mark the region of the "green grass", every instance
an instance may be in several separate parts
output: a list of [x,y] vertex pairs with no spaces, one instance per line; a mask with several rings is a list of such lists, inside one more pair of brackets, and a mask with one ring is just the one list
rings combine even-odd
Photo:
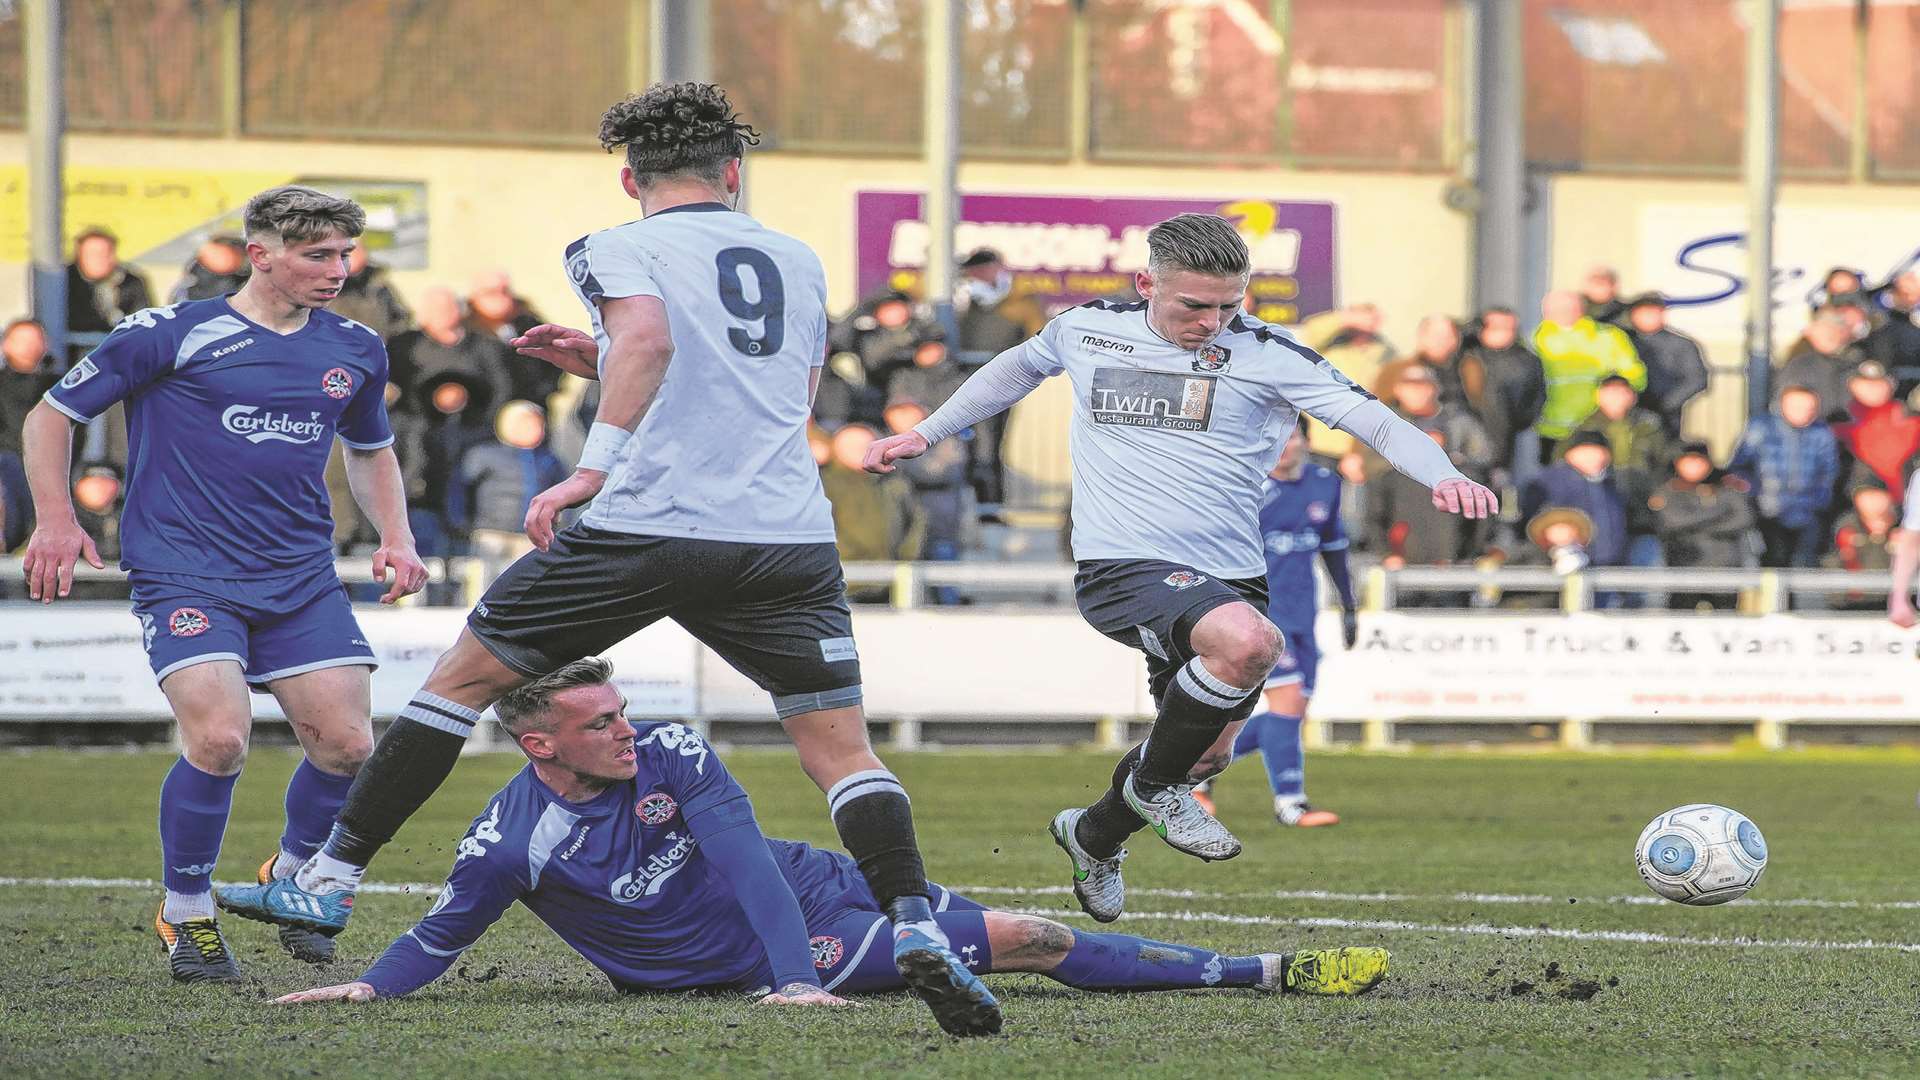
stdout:
[[[228,927],[250,979],[240,987],[175,987],[149,928],[157,895],[128,887],[0,886],[0,929],[8,963],[0,980],[0,1076],[426,1076],[546,1078],[611,1075],[1114,1076],[1897,1077],[1920,1071],[1920,951],[1631,942],[1457,933],[1466,924],[1797,942],[1920,942],[1920,910],[1895,908],[1741,905],[1709,910],[1608,900],[1647,894],[1632,870],[1631,846],[1645,820],[1683,801],[1723,801],[1751,815],[1768,835],[1773,864],[1754,897],[1882,902],[1920,900],[1916,756],[1909,754],[1321,755],[1311,766],[1316,797],[1348,818],[1338,829],[1284,832],[1266,824],[1264,777],[1246,762],[1221,784],[1221,811],[1249,848],[1234,862],[1203,866],[1140,836],[1126,874],[1134,889],[1194,889],[1197,897],[1137,895],[1117,929],[1242,953],[1289,946],[1379,942],[1395,950],[1395,976],[1375,994],[1355,1000],[1278,999],[1241,991],[1096,997],[1025,976],[993,978],[1008,1019],[1004,1038],[961,1042],[941,1036],[918,1004],[901,995],[873,997],[865,1010],[771,1010],[732,1000],[620,997],[525,912],[514,911],[441,982],[406,1000],[359,1006],[269,1009],[264,1000],[291,989],[348,979],[428,905],[424,896],[367,895],[332,967],[310,970],[280,954],[268,928],[239,921]],[[952,886],[1061,885],[1064,865],[1043,832],[1056,808],[1090,799],[1110,768],[1101,754],[957,752],[891,756],[912,792],[932,876]],[[168,755],[29,751],[0,756],[0,868],[13,877],[156,877],[153,806]],[[378,881],[438,881],[468,820],[519,764],[505,755],[468,759],[374,867]],[[770,833],[831,843],[822,800],[785,753],[739,752],[728,756]],[[221,879],[241,879],[274,846],[290,753],[260,751],[240,784]],[[1275,899],[1275,889],[1405,894],[1385,901]],[[1243,917],[1388,921],[1393,928],[1234,923]],[[1458,892],[1544,895],[1539,902],[1493,903],[1453,898]],[[1071,898],[1045,894],[1026,901],[1066,916]]]

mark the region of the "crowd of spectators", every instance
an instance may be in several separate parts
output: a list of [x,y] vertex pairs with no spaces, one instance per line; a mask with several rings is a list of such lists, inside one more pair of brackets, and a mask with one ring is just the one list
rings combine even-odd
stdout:
[[[1614,271],[1597,266],[1576,289],[1548,293],[1532,335],[1523,337],[1516,312],[1492,307],[1463,324],[1441,314],[1420,321],[1412,349],[1401,356],[1380,334],[1380,311],[1365,303],[1315,316],[1298,328],[1303,340],[1446,448],[1462,472],[1505,493],[1511,510],[1497,522],[1476,524],[1438,514],[1420,489],[1342,433],[1320,429],[1311,442],[1353,486],[1347,502],[1358,548],[1388,565],[1546,565],[1567,572],[1586,566],[1747,567],[1885,569],[1902,494],[1920,453],[1920,326],[1920,268],[1875,287],[1854,270],[1835,268],[1812,295],[1805,329],[1772,372],[1770,412],[1750,418],[1724,462],[1684,428],[1686,406],[1708,388],[1709,372],[1699,343],[1666,324],[1667,299],[1655,292],[1624,296]],[[1731,606],[1733,595],[1677,593],[1667,599],[1674,607]],[[1634,604],[1639,598],[1601,596],[1601,603]]]
[[[1314,425],[1310,448],[1351,484],[1345,507],[1358,549],[1390,567],[1508,563],[1570,570],[1585,566],[1886,568],[1902,493],[1920,450],[1920,419],[1908,402],[1920,380],[1920,269],[1874,287],[1856,271],[1835,268],[1812,295],[1806,328],[1774,370],[1772,412],[1751,418],[1724,461],[1685,430],[1685,408],[1709,387],[1701,345],[1666,324],[1667,300],[1657,292],[1625,296],[1613,271],[1595,267],[1576,289],[1548,293],[1530,334],[1517,311],[1493,306],[1464,321],[1439,313],[1421,319],[1405,352],[1384,338],[1382,312],[1366,302],[1315,315],[1295,329],[1300,339],[1443,446],[1462,472],[1503,492],[1508,510],[1497,522],[1470,522],[1434,511],[1428,493],[1343,432]],[[334,310],[369,326],[386,340],[392,365],[387,399],[421,553],[507,560],[527,550],[520,524],[530,497],[563,476],[596,404],[596,388],[515,353],[507,342],[543,320],[501,271],[476,275],[463,295],[439,285],[420,290],[410,304],[360,248]],[[1013,275],[997,253],[981,249],[964,260],[953,320],[943,326],[919,298],[892,290],[869,297],[832,324],[810,438],[847,560],[959,559],[1004,499],[1004,419],[986,424],[881,478],[858,467],[867,445],[883,434],[907,430],[945,402],[976,364],[1038,332],[1047,312],[1013,289]],[[56,359],[39,324],[21,318],[0,339],[0,544],[13,551],[31,529],[19,438],[24,415],[80,351]],[[97,335],[156,298],[144,275],[120,262],[114,236],[95,229],[79,236],[68,275],[70,328]],[[83,442],[72,489],[82,522],[111,559],[126,463],[124,420],[111,413]],[[245,247],[231,235],[207,238],[166,295],[170,303],[225,295],[246,281]],[[329,472],[340,552],[365,551],[375,540],[354,506],[337,453]],[[1730,597],[1676,593],[1675,605],[1728,604]]]

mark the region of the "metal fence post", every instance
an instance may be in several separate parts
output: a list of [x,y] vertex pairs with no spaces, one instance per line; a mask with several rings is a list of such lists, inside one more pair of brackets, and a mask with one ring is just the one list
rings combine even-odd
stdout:
[[917,563],[903,562],[895,565],[891,590],[891,606],[897,610],[910,610],[919,606],[921,589],[919,567]]
[[1574,572],[1566,576],[1561,589],[1561,611],[1568,613],[1575,613],[1589,610],[1592,605],[1592,597],[1586,575],[1581,572]]

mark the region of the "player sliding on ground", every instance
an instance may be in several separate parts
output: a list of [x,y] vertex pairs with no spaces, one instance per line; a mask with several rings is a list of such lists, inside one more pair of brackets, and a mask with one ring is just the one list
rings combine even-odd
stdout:
[[1242,845],[1191,796],[1203,757],[1224,768],[1239,726],[1259,701],[1261,685],[1284,654],[1284,638],[1264,614],[1267,590],[1258,515],[1261,488],[1301,410],[1356,436],[1409,476],[1430,487],[1436,507],[1476,519],[1497,512],[1495,495],[1457,472],[1442,449],[1281,329],[1239,313],[1250,271],[1249,250],[1230,222],[1216,215],[1182,214],[1150,229],[1148,267],[1136,276],[1139,303],[1094,302],[1058,315],[1034,338],[995,357],[914,430],[873,443],[865,465],[878,473],[1008,409],[1053,375],[1067,372],[1077,399],[1070,435],[1073,470],[1072,529],[1078,607],[1095,629],[1145,653],[1158,712],[1149,739],[1119,762],[1108,792],[1090,808],[1061,811],[1050,830],[1072,860],[1076,897],[1093,918],[1109,922],[1123,911],[1122,842],[1147,824],[1176,850],[1207,860],[1232,859]]
[[[324,840],[371,745],[369,672],[376,664],[335,570],[325,468],[336,434],[346,445],[345,465],[354,497],[381,535],[372,563],[376,579],[393,578],[385,603],[421,589],[427,579],[406,519],[405,495],[385,407],[388,359],[377,333],[322,309],[337,296],[366,215],[354,202],[289,185],[254,196],[242,213],[251,275],[235,295],[134,312],[48,393],[25,422],[26,463],[39,519],[24,560],[31,596],[46,603],[68,594],[76,558],[101,566],[92,542],[78,526],[67,493],[73,422],[89,423],[118,402],[126,401],[131,469],[122,526],[123,562],[152,668],[179,724],[182,753],[161,786],[159,816],[165,897],[155,923],[176,980],[237,980],[241,974],[217,924],[211,883],[251,728],[250,690],[276,696],[306,754],[288,785],[282,850],[259,869],[260,879],[293,872]],[[295,957],[315,963],[330,960],[334,943],[323,934],[288,926],[280,941]]]
[[[467,833],[443,893],[420,923],[397,939],[356,982],[286,995],[279,1003],[395,997],[413,991],[443,974],[517,900],[624,991],[726,990],[764,994],[765,1004],[842,1005],[840,994],[903,989],[883,936],[889,922],[851,859],[838,853],[763,837],[746,794],[699,734],[677,724],[631,725],[605,659],[577,660],[504,696],[494,708],[530,762],[488,802]],[[935,884],[935,920],[974,972],[1034,972],[1082,989],[1115,991],[1246,987],[1276,992],[1358,995],[1374,987],[1387,973],[1387,950],[1361,947],[1235,956],[1124,935],[1080,932],[1035,916],[997,912]]]
[[[599,132],[604,147],[626,149],[621,188],[641,205],[642,219],[578,239],[566,249],[565,268],[593,323],[593,338],[552,326],[516,342],[529,352],[601,382],[599,410],[574,475],[533,499],[525,524],[537,549],[508,568],[473,609],[467,627],[373,752],[322,851],[288,880],[220,893],[221,907],[248,917],[335,933],[345,926],[364,867],[449,774],[480,712],[520,685],[614,644],[662,618],[671,618],[768,692],[807,773],[825,792],[839,836],[894,925],[890,959],[948,1032],[967,1036],[1000,1030],[995,999],[953,953],[935,921],[906,791],[870,749],[863,712],[860,671],[830,510],[804,433],[825,353],[826,287],[820,260],[807,246],[738,212],[742,154],[758,133],[739,120],[719,87],[689,83],[655,86],[608,109]],[[555,533],[558,513],[592,500],[580,521]]]

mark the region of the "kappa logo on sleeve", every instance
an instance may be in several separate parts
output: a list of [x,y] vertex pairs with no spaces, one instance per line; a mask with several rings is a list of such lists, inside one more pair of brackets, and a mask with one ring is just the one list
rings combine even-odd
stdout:
[[697,774],[702,774],[708,753],[708,747],[698,734],[691,729],[679,724],[664,724],[655,728],[636,743],[636,746],[657,745],[665,749],[675,751],[682,757],[696,759],[694,766]]
[[491,806],[489,817],[476,823],[471,834],[461,840],[458,849],[457,862],[469,857],[485,857],[489,851],[484,845],[498,842],[503,838],[498,828],[502,810],[501,803],[497,801]]

